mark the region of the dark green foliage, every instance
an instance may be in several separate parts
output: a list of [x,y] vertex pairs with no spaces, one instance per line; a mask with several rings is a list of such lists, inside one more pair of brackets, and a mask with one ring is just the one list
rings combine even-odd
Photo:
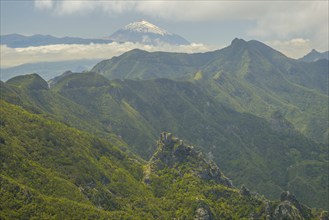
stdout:
[[35,90],[44,90],[48,89],[48,85],[47,82],[42,79],[38,74],[29,74],[31,75],[19,76],[15,77],[10,79],[6,82],[7,84],[14,85],[22,89]]
[[187,74],[194,73],[211,58],[211,53],[207,54],[200,54],[184,55],[177,53],[172,53],[160,52],[150,53],[137,49],[125,53],[119,57],[113,57],[112,59],[103,61],[97,64],[91,71],[99,73],[110,79],[145,79],[168,78],[178,78],[183,77]]
[[[269,121],[245,113],[241,114],[221,104],[205,91],[193,83],[187,82],[177,82],[166,79],[160,79],[144,81],[124,80],[108,81],[103,77],[93,73],[76,73],[61,78],[50,90],[34,93],[29,90],[22,90],[7,84],[3,84],[4,98],[9,101],[15,100],[20,102],[14,102],[30,109],[37,109],[37,113],[52,114],[52,118],[64,122],[69,125],[92,133],[111,141],[124,150],[132,150],[147,159],[152,156],[156,148],[153,143],[161,131],[170,130],[194,144],[206,155],[216,161],[222,169],[238,186],[244,184],[250,189],[261,193],[271,198],[277,198],[282,190],[289,190],[304,202],[313,206],[326,207],[328,191],[325,181],[328,177],[326,172],[322,172],[323,168],[329,165],[326,148],[309,140],[295,130],[290,122],[286,120],[281,112],[275,111],[270,117]],[[308,164],[312,172],[304,173],[304,164]],[[112,132],[122,137],[117,139]]]
[[[296,164],[302,164],[307,160],[317,161],[323,166],[327,166],[326,158],[321,159],[319,155],[325,155],[325,147],[307,139],[293,128],[292,124],[287,121],[279,111],[274,112],[269,121],[247,114],[242,114],[225,107],[193,83],[185,82],[178,82],[166,79],[160,79],[143,81],[123,80],[111,81],[106,85],[91,87],[67,88],[62,86],[80,80],[80,75],[76,74],[63,79],[59,84],[54,86],[64,96],[80,105],[85,107],[105,125],[109,126],[114,132],[122,136],[132,150],[145,158],[149,158],[153,153],[153,141],[162,130],[170,130],[200,147],[203,152],[213,158],[234,181],[238,185],[244,183],[251,189],[276,199],[283,189],[290,190],[309,204],[323,205],[328,194],[327,190],[316,192],[316,190],[306,191],[318,194],[316,198],[303,195],[306,184],[319,188],[324,187],[323,182],[313,180],[327,174],[318,173],[316,178],[290,185],[290,181],[295,181],[294,175],[287,175],[287,171]],[[95,74],[89,73],[89,78]],[[88,73],[83,73],[85,78]]]
[[[130,158],[110,143],[83,132],[68,127],[62,124],[29,113],[17,107],[1,101],[1,116],[3,123],[0,134],[2,139],[0,156],[1,162],[2,191],[7,196],[2,196],[2,215],[9,217],[6,213],[11,213],[12,209],[17,210],[17,218],[39,218],[44,214],[56,214],[51,201],[59,204],[57,211],[66,206],[71,216],[74,209],[87,209],[80,214],[85,217],[94,212],[101,217],[110,216],[100,210],[115,211],[123,210],[126,214],[130,211],[125,207],[135,198],[148,196],[149,194],[144,186],[139,183],[143,175],[142,166],[135,158]],[[22,212],[23,207],[28,213]],[[65,216],[65,209],[63,213],[58,213]],[[16,195],[20,198],[15,199]]]
[[[207,216],[211,219],[228,218],[238,219],[251,217],[264,218],[267,214],[274,215],[264,208],[268,203],[271,210],[275,210],[277,205],[255,195],[244,196],[235,188],[217,181],[216,178],[225,179],[223,175],[210,164],[202,155],[172,136],[169,142],[157,141],[161,144],[152,160],[146,164],[133,155],[129,156],[108,141],[49,119],[43,115],[32,114],[18,106],[13,105],[1,100],[0,111],[1,115],[0,146],[1,171],[0,176],[0,219],[172,219],[176,218],[185,219]],[[163,158],[160,154],[165,154],[172,152],[177,158],[171,163],[163,163],[163,169],[152,168],[156,157]],[[305,214],[298,210],[294,213],[298,220]],[[201,174],[213,172],[212,177],[207,179]],[[299,203],[287,206],[294,210],[299,208]],[[310,219],[319,214],[306,212]],[[149,184],[143,183],[148,178]]]
[[[216,160],[237,184],[245,183],[248,187],[270,196],[277,197],[279,192],[283,189],[292,191],[309,204],[328,207],[328,184],[323,180],[328,179],[327,172],[322,172],[323,168],[328,166],[328,103],[328,60],[306,63],[289,58],[258,41],[246,41],[236,38],[229,47],[213,52],[201,54],[153,53],[137,50],[125,53],[121,56],[100,63],[92,69],[111,79],[149,79],[164,78],[189,80],[197,86],[193,86],[183,83],[170,83],[164,79],[139,82],[128,81],[120,82],[122,90],[118,93],[143,116],[157,131],[170,130],[195,143]],[[222,105],[240,112],[247,112],[266,119],[269,123],[245,115],[223,114]],[[206,104],[199,100],[210,100],[218,111],[203,107]],[[307,175],[303,168],[307,163],[310,171]],[[317,144],[306,139],[304,135],[322,144]],[[133,91],[126,95],[127,87]],[[187,85],[190,89],[186,91],[182,88]],[[305,176],[316,175],[311,178]]]
[[235,39],[229,47],[217,51],[200,54],[186,54],[157,52],[151,53],[139,50],[134,50],[117,57],[101,62],[94,67],[93,71],[100,73],[110,79],[153,79],[157,78],[188,79],[197,83],[219,101],[241,112],[248,112],[269,119],[272,112],[280,110],[287,119],[302,133],[319,142],[328,144],[328,107],[327,103],[328,97],[328,60],[321,60],[311,63],[306,63],[291,59],[258,41],[251,41],[247,42],[241,39]]
[[[135,50],[97,65],[94,70],[110,78],[140,78],[149,80],[109,80],[103,76],[92,72],[65,74],[53,81],[51,89],[42,78],[35,74],[16,77],[0,84],[1,100],[0,113],[0,156],[1,164],[0,219],[11,219],[167,219],[245,219],[249,218],[262,219],[269,217],[276,219],[311,219],[320,215],[321,210],[312,210],[301,204],[305,203],[313,207],[328,207],[328,152],[325,144],[318,144],[304,135],[327,144],[327,90],[328,62],[323,60],[309,64],[290,59],[259,42],[235,39],[231,46],[222,50],[203,54],[151,53]],[[284,194],[280,202],[272,202],[252,192],[257,191],[271,198],[278,198],[282,190],[290,190],[301,202],[290,194]],[[163,133],[156,145],[154,141],[162,131],[171,131],[197,147],[188,146],[181,140]],[[238,191],[221,171],[230,177],[237,186],[245,185]],[[150,159],[148,164],[142,159]],[[212,160],[219,164],[220,168]]]
[[[246,219],[252,217],[258,219],[270,218],[275,215],[277,219],[281,219],[284,213],[277,212],[279,206],[275,203],[271,203],[265,199],[261,198],[254,194],[245,194],[238,190],[228,183],[226,178],[211,161],[205,161],[203,157],[191,147],[181,143],[181,141],[170,134],[163,133],[158,143],[158,150],[150,161],[146,172],[148,176],[146,181],[151,187],[155,196],[161,198],[163,202],[162,207],[173,212],[175,216],[180,216],[189,220],[193,216],[198,219]],[[282,199],[284,201],[288,200],[292,204],[287,206],[288,209],[295,210],[293,219],[300,219],[304,218],[311,219],[314,217],[309,208],[300,204],[293,195],[290,195]],[[213,174],[210,179],[204,179],[200,174],[210,172]],[[184,149],[184,153],[178,157],[176,153],[179,148]],[[221,180],[222,184],[214,184],[218,178]],[[178,160],[184,155],[185,160]],[[169,199],[170,203],[166,200]],[[288,214],[292,215],[289,211]]]

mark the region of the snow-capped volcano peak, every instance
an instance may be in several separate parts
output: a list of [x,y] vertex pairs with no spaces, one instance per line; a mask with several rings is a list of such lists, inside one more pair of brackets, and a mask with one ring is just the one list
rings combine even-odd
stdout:
[[171,33],[151,23],[147,21],[142,19],[142,20],[135,22],[129,24],[124,27],[123,30],[127,30],[135,32],[148,33],[152,33],[162,35],[162,36],[167,35],[172,35]]
[[191,44],[187,40],[176,34],[167,31],[145,20],[141,20],[129,24],[115,32],[106,39],[109,39],[118,42],[127,42],[140,43],[148,45],[161,45],[165,44],[176,45],[186,45]]

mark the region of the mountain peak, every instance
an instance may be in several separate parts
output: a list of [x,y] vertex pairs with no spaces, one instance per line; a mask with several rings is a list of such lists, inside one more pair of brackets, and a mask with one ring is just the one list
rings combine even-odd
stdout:
[[191,44],[187,40],[180,36],[176,34],[170,33],[170,32],[155,25],[143,19],[138,21],[130,23],[117,31],[111,35],[108,39],[119,42],[129,42],[140,43],[150,45],[160,45],[164,44],[179,45],[184,45]]
[[136,22],[133,22],[127,25],[122,29],[124,30],[128,30],[133,32],[148,33],[152,33],[162,35],[162,36],[167,35],[172,35],[171,33],[149,22],[143,19],[140,20]]
[[323,52],[322,53],[316,50],[317,49],[312,49],[310,52],[303,57],[298,60],[300,60],[306,62],[313,62],[323,59],[329,60],[329,51]]
[[34,74],[23,75],[17,76],[10,79],[5,83],[7,83],[13,85],[14,85],[20,88],[24,88],[34,90],[48,90],[48,85],[46,81],[36,73],[32,73]]
[[237,38],[233,39],[233,41],[231,43],[231,45],[242,45],[247,43],[245,40]]

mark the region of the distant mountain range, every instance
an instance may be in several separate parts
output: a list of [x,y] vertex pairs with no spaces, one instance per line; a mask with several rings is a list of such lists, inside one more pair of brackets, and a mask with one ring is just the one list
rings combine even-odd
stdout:
[[81,72],[89,70],[101,60],[95,59],[90,60],[84,59],[83,60],[63,61],[50,62],[30,63],[12,67],[8,68],[0,68],[0,80],[5,81],[11,78],[16,76],[34,73],[38,73],[41,77],[47,81],[55,77],[60,75],[64,72],[68,70],[75,72]]
[[18,34],[1,35],[0,40],[1,44],[13,48],[21,48],[33,46],[40,46],[62,44],[89,44],[93,43],[98,44],[103,44],[110,43],[114,41],[119,43],[128,42],[139,43],[149,45],[161,45],[165,44],[174,45],[183,45],[190,44],[187,40],[180,36],[176,34],[171,33],[147,21],[143,20],[135,22],[129,24],[115,32],[110,36],[105,38],[89,39],[80,38],[76,37],[56,37],[49,35],[39,35],[26,36]]
[[323,59],[329,60],[329,51],[323,52],[322,53],[317,51],[314,48],[312,51],[303,57],[298,60],[308,62],[313,62],[318,60]]
[[187,40],[180,36],[176,34],[171,33],[145,20],[139,20],[141,21],[134,22],[127,25],[123,28],[117,31],[111,35],[108,39],[119,42],[132,42],[145,44],[150,45],[160,45],[164,44],[175,45],[184,45],[191,44]]
[[0,40],[1,44],[6,45],[9,47],[14,48],[21,48],[33,46],[43,46],[47,45],[66,44],[86,44],[97,43],[99,44],[110,43],[113,41],[106,39],[86,39],[74,37],[64,37],[60,38],[49,35],[39,35],[25,36],[18,34],[10,34],[8,35],[2,35],[0,36]]

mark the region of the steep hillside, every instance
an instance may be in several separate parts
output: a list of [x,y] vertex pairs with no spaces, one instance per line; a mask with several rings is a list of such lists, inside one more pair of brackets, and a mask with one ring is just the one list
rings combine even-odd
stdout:
[[[175,213],[174,216],[181,216],[189,220],[191,215],[196,219],[243,219],[247,218],[260,219],[312,219],[314,216],[309,208],[299,203],[297,199],[288,192],[281,193],[281,202],[271,202],[256,194],[252,193],[243,185],[239,191],[233,186],[231,182],[219,169],[217,165],[210,160],[207,160],[201,153],[196,151],[192,146],[187,145],[181,140],[177,138],[170,133],[162,132],[157,143],[157,151],[149,162],[145,171],[146,175],[144,181],[150,186],[153,191],[154,195],[162,200],[165,207]],[[328,212],[322,212],[321,216],[325,216]]]
[[101,61],[90,71],[99,73],[110,79],[144,79],[167,78],[175,79],[185,77],[186,75],[194,73],[207,62],[211,59],[212,55],[208,53],[200,54],[190,54],[192,55],[178,53],[156,52],[151,53],[137,49],[134,49],[118,57],[114,57],[108,60]]
[[[41,219],[56,218],[68,219],[77,218],[130,218],[134,215],[141,218],[152,218],[152,213],[147,210],[136,213],[127,205],[137,206],[145,197],[150,198],[146,201],[152,201],[151,195],[140,181],[143,174],[142,166],[135,158],[130,158],[111,143],[81,131],[66,126],[62,124],[48,119],[42,116],[29,113],[21,108],[7,103],[1,99],[1,130],[0,135],[1,155],[1,206],[0,217],[6,219],[22,219],[37,218]],[[145,204],[143,208],[156,211],[158,210],[152,207],[151,203]]]
[[100,124],[94,115],[89,112],[82,106],[78,105],[55,92],[49,89],[47,82],[42,79],[38,74],[30,74],[30,75],[18,76],[7,81],[6,83],[0,82],[1,86],[0,87],[1,98],[13,104],[19,105],[34,113],[41,114],[47,114],[47,116],[53,119],[58,120],[66,124],[92,133],[105,138],[111,138],[107,133],[107,128]]
[[278,111],[273,113],[268,121],[249,114],[237,112],[223,105],[198,86],[190,82],[179,82],[166,79],[161,79],[144,81],[122,80],[110,81],[100,75],[93,73],[71,73],[59,79],[51,89],[43,88],[36,91],[33,81],[43,85],[42,79],[35,75],[16,78],[2,84],[1,88],[4,99],[27,108],[34,112],[50,115],[53,119],[61,121],[73,127],[87,131],[111,141],[115,139],[114,132],[122,138],[119,146],[137,153],[146,159],[150,158],[156,150],[152,142],[162,130],[170,130],[194,144],[210,158],[214,159],[233,180],[238,185],[245,184],[249,188],[272,198],[277,198],[282,190],[288,190],[294,193],[304,202],[313,206],[325,207],[327,203],[328,188],[326,182],[327,175],[325,171],[328,164],[327,152],[325,146],[314,143],[296,131],[292,125]]
[[[326,175],[321,173],[327,167],[326,148],[309,140],[295,130],[279,111],[272,114],[269,121],[247,114],[241,114],[229,108],[225,107],[193,83],[185,82],[178,82],[166,79],[142,81],[125,80],[107,81],[95,73],[84,73],[82,74],[73,74],[60,80],[52,89],[73,102],[86,108],[92,115],[97,116],[99,121],[110,130],[120,135],[129,145],[132,150],[145,158],[149,158],[153,153],[155,149],[150,147],[155,137],[163,130],[170,130],[200,147],[202,151],[215,160],[232,179],[239,185],[243,183],[252,189],[275,199],[283,189],[298,192],[297,196],[312,204],[326,204],[326,196],[328,192],[325,181]],[[305,173],[304,166],[316,173],[317,178],[309,178],[310,173]],[[311,195],[318,194],[317,199]],[[292,184],[296,180],[299,184]],[[94,84],[89,82],[98,81]],[[298,181],[301,177],[302,181]]]
[[246,42],[242,40],[235,40],[230,47],[223,49],[217,59],[208,64],[203,73],[208,79],[202,80],[198,80],[202,88],[205,88],[213,94],[218,100],[242,112],[248,112],[268,119],[273,112],[279,111],[301,132],[317,141],[324,143],[328,143],[328,130],[327,126],[328,122],[328,105],[325,104],[328,97],[327,93],[328,87],[327,83],[328,73],[328,61],[324,60],[308,64],[289,59],[278,52],[257,41]]
[[[0,179],[1,183],[0,198],[0,219],[87,219],[162,219],[185,218],[190,219],[247,218],[251,216],[258,218],[270,217],[272,219],[311,219],[324,214],[320,211],[312,210],[298,202],[293,195],[285,193],[281,195],[281,202],[267,200],[259,196],[252,194],[244,186],[241,190],[235,189],[224,175],[213,162],[207,161],[201,154],[169,134],[164,133],[157,143],[158,151],[147,164],[134,156],[128,156],[116,147],[115,144],[49,119],[45,116],[33,114],[19,107],[0,100],[1,125],[0,136],[0,150],[1,166]],[[175,156],[175,160],[167,161],[171,156]]]
[[328,60],[321,60],[311,63],[307,63],[288,58],[279,52],[258,41],[246,41],[239,39],[234,39],[231,45],[221,50],[200,54],[187,54],[156,52],[152,53],[138,50],[134,50],[117,57],[99,63],[91,70],[101,74],[110,79],[153,79],[160,78],[181,79],[193,81],[222,103],[238,111],[251,113],[269,120],[274,112],[279,111],[294,125],[297,130],[319,142],[328,143],[328,107],[327,103],[328,95]]

